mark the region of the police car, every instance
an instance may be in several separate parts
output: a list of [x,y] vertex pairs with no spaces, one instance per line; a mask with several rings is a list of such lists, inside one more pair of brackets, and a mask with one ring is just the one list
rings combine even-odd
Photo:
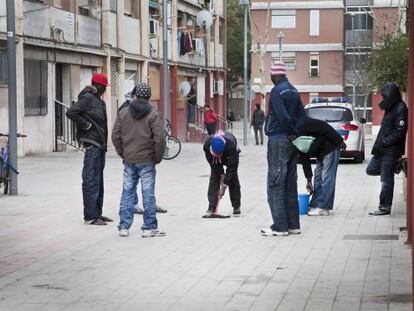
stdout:
[[346,150],[341,152],[341,158],[353,158],[356,163],[362,163],[365,158],[364,127],[366,121],[363,117],[358,119],[351,103],[344,97],[336,97],[334,98],[314,98],[311,103],[305,106],[306,113],[309,117],[325,121],[329,124],[336,130],[338,134],[342,136],[347,146]]

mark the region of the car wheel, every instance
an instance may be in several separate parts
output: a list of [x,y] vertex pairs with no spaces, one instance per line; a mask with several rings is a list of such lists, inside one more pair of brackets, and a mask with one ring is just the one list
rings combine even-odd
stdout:
[[363,143],[362,147],[362,151],[355,157],[354,158],[354,162],[357,163],[363,163],[363,162],[365,159],[365,146]]

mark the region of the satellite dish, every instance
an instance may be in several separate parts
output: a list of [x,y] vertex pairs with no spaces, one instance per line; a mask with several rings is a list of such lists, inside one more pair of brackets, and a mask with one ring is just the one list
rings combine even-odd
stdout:
[[197,24],[198,26],[203,27],[210,28],[213,23],[213,18],[210,12],[206,10],[203,10],[198,13],[196,18]]
[[191,89],[191,86],[189,82],[187,81],[182,81],[179,85],[179,92],[182,96],[186,96],[190,93]]

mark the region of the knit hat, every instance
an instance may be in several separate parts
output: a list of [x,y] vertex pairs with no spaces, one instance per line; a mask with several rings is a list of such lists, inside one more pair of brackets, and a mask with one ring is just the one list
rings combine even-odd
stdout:
[[137,97],[148,99],[151,97],[151,88],[148,84],[144,83],[140,83],[134,88],[133,92],[133,96],[134,95]]
[[225,148],[226,142],[224,138],[221,134],[215,134],[211,141],[210,152],[213,156],[220,156],[223,152]]
[[286,75],[286,67],[284,63],[279,61],[276,61],[271,65],[270,70],[270,74],[271,76],[278,75]]

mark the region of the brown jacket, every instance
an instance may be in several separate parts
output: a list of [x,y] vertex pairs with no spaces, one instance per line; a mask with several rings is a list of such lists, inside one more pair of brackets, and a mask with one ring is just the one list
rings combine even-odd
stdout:
[[152,107],[150,103],[144,100],[134,100],[129,106],[119,111],[117,117],[112,133],[112,140],[119,156],[128,163],[148,163],[152,161],[156,164],[160,163],[164,154],[165,142],[165,138],[161,119],[158,111]]

